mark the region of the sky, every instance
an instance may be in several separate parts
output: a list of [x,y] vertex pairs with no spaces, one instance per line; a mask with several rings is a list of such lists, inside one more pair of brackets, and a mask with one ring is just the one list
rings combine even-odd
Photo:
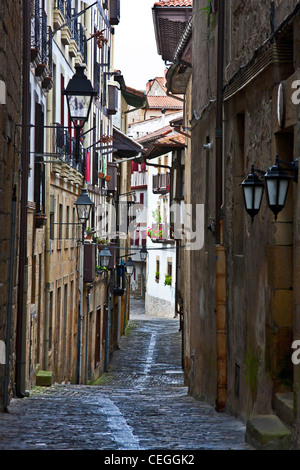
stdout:
[[124,77],[126,86],[139,90],[145,90],[147,81],[155,77],[164,76],[165,64],[157,52],[152,14],[152,8],[156,0],[121,0],[120,23],[115,28],[114,68],[121,71]]

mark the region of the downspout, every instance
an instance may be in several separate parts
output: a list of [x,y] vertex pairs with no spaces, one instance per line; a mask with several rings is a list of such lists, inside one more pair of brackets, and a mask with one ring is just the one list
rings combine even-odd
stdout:
[[110,345],[111,323],[111,278],[109,278],[108,281],[107,297],[106,314],[106,330],[105,334],[106,338],[105,347],[105,352],[104,371],[108,372],[109,361],[110,357]]
[[[46,372],[49,368],[49,329],[50,307],[50,287],[51,283],[50,272],[50,255],[51,251],[50,240],[50,180],[50,165],[45,165],[46,169],[46,201],[45,214],[47,218],[47,223],[45,229],[45,314],[44,337],[44,363],[43,367]],[[47,130],[48,135],[47,142],[51,142],[50,133],[50,129]]]
[[26,313],[27,303],[27,279],[28,275],[27,252],[27,211],[28,189],[29,153],[29,128],[28,124],[30,121],[30,28],[31,6],[30,0],[23,0],[23,56],[22,75],[23,79],[22,94],[23,98],[22,121],[21,175],[20,222],[20,238],[19,263],[18,296],[16,330],[16,394],[19,398],[24,396],[25,388],[26,350],[26,329],[27,317]]
[[5,368],[4,380],[3,403],[3,410],[7,412],[8,402],[8,389],[9,383],[10,361],[10,352],[11,330],[12,303],[13,293],[13,279],[15,256],[15,243],[16,221],[16,184],[13,188],[12,205],[12,211],[11,234],[10,256],[9,279],[9,285],[8,308],[7,314],[6,337],[6,345]]
[[217,387],[216,410],[223,411],[226,405],[227,391],[227,363],[226,350],[227,346],[226,329],[226,253],[223,238],[223,217],[222,213],[223,207],[223,111],[223,88],[224,66],[224,55],[225,1],[219,2],[218,19],[218,41],[217,64],[217,89],[216,112],[216,172],[215,176],[216,180],[216,208],[216,229],[215,227],[216,245],[216,338],[217,360]]

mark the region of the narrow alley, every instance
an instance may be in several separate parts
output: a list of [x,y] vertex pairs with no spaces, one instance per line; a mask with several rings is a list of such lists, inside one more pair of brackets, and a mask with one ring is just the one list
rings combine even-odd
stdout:
[[55,384],[50,387],[36,387],[27,398],[12,400],[7,413],[0,414],[0,450],[91,450],[124,451],[158,449],[182,451],[187,450],[245,450],[250,448],[245,442],[245,426],[233,417],[223,413],[217,413],[214,408],[189,396],[184,385],[181,364],[181,336],[178,319],[145,316],[142,301],[132,299],[130,320],[127,333],[121,340],[120,348],[114,352],[109,372],[104,373],[96,385]]

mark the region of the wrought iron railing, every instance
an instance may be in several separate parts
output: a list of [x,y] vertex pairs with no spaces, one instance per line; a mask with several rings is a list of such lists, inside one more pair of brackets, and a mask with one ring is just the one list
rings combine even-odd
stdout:
[[39,49],[40,47],[41,34],[40,33],[40,14],[39,1],[35,0],[34,5],[33,11],[33,15],[31,18],[31,48]]
[[77,13],[75,9],[72,9],[72,17],[74,17],[74,18],[71,23],[71,33],[72,37],[78,45],[78,20],[76,17]]
[[63,16],[65,13],[65,1],[63,0],[56,0],[55,4],[55,8],[60,10]]
[[59,123],[55,123],[54,132],[54,139],[55,151],[62,161],[74,168],[78,171],[83,174],[85,170],[85,164],[84,166],[85,158],[85,150],[80,142],[79,146],[79,150],[77,153],[76,144],[76,139],[70,135],[69,129],[65,128]]
[[66,23],[67,21],[69,28],[70,26],[72,14],[72,4],[71,0],[66,0],[65,3],[65,15]]
[[47,60],[47,45],[48,41],[47,32],[47,15],[44,9],[40,9],[41,27],[41,59],[43,64],[46,64]]

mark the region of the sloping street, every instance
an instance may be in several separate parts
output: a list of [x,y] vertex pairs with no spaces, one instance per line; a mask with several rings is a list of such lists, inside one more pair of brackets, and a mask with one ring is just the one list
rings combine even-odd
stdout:
[[226,414],[217,412],[210,406],[189,396],[185,387],[181,367],[181,336],[178,319],[170,319],[146,316],[143,311],[143,302],[131,299],[131,317],[126,335],[122,338],[121,348],[115,351],[109,372],[102,375],[97,385],[86,385],[55,384],[50,387],[35,388],[27,398],[12,400],[8,412],[0,415],[0,449],[86,450],[104,450],[121,451],[157,449],[184,451],[185,450],[218,450],[251,449],[245,443],[245,427],[241,422]]

